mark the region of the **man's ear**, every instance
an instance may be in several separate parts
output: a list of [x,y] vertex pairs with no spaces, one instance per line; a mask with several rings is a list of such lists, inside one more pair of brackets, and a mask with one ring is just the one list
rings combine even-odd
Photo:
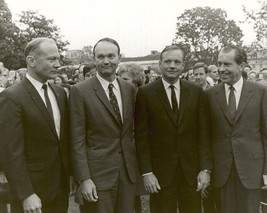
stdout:
[[35,67],[35,60],[33,56],[29,55],[26,57],[26,60],[27,64],[31,67]]

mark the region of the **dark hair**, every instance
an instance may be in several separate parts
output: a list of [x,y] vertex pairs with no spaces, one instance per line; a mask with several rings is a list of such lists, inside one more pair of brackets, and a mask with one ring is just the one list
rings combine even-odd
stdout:
[[166,46],[162,51],[160,55],[160,61],[162,61],[162,56],[164,52],[167,52],[173,50],[180,50],[182,52],[183,56],[183,61],[185,58],[185,53],[183,49],[176,45],[169,45],[171,46]]
[[118,43],[114,39],[106,37],[107,38],[103,38],[101,39],[94,45],[93,50],[93,54],[95,57],[95,49],[98,43],[105,41],[113,44],[116,46],[117,46],[118,50],[118,55],[120,55],[120,47]]
[[89,63],[84,65],[83,70],[83,74],[85,78],[86,73],[90,72],[93,68],[97,68],[96,67],[95,63],[91,62]]
[[244,70],[247,66],[251,71],[252,69],[252,67],[251,66],[247,64],[246,66],[245,64]]
[[55,44],[55,41],[53,39],[44,37],[38,37],[40,38],[36,38],[29,42],[26,46],[24,52],[25,57],[26,57],[32,52],[39,48],[39,47],[41,44],[42,43],[46,41],[54,42]]
[[241,48],[237,46],[233,45],[229,45],[227,46],[222,48],[221,51],[225,52],[226,53],[227,53],[233,50],[235,51],[235,59],[234,57],[235,62],[239,65],[243,63],[243,62],[246,63],[247,63],[247,56],[244,50]]
[[204,68],[205,73],[207,74],[208,72],[208,68],[206,64],[202,62],[200,62],[196,63],[193,67],[193,71],[199,68]]

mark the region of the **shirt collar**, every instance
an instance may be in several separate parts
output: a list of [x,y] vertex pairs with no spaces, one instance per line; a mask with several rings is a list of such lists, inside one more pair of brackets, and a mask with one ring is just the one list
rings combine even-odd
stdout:
[[[171,84],[169,83],[165,80],[162,78],[162,80],[165,90],[167,90]],[[172,84],[177,90],[180,90],[180,80],[179,78],[175,84]]]
[[110,82],[101,77],[97,72],[96,76],[102,86],[105,91],[108,90],[108,87],[110,83],[112,83],[115,89],[119,91],[119,85],[116,77],[113,82]]
[[[26,77],[33,85],[38,91],[42,90],[43,83],[40,82],[32,77],[31,77],[27,72]],[[44,83],[47,84],[47,83],[48,82]]]
[[[236,92],[241,92],[243,84],[243,78],[241,77],[233,86]],[[231,85],[227,84],[225,84],[225,90],[228,91],[229,90]]]

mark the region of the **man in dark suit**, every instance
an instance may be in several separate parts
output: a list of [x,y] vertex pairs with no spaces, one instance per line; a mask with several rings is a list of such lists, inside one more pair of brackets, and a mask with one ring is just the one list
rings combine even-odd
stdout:
[[0,137],[4,171],[7,177],[11,190],[12,212],[45,212],[49,213],[54,212],[66,213],[68,208],[68,175],[69,171],[67,118],[68,116],[66,95],[63,89],[57,86],[47,83],[48,79],[57,77],[57,68],[60,66],[59,61],[60,56],[55,41],[47,38],[37,38],[28,43],[25,49],[25,54],[27,63],[28,73],[24,79],[19,83],[3,91],[0,95]]
[[208,147],[205,146],[201,139],[207,133],[201,130],[206,129],[201,124],[203,91],[201,87],[183,80],[180,80],[179,77],[184,67],[184,52],[177,46],[173,45],[165,48],[162,52],[160,58],[160,68],[163,78],[140,88],[137,95],[135,113],[135,128],[137,155],[146,190],[151,193],[150,204],[152,213],[170,213],[177,212],[177,200],[180,213],[193,213],[201,212],[200,195],[195,190],[205,189],[209,183],[211,165],[209,157]]
[[118,44],[115,40],[109,38],[105,38],[98,41],[93,49],[94,59],[97,70],[97,75],[79,84],[72,87],[70,94],[72,158],[76,180],[80,182],[81,191],[84,199],[84,205],[80,205],[83,212],[104,213],[126,213],[133,212],[135,197],[136,159],[135,149],[133,141],[133,113],[135,89],[130,83],[116,77],[115,73],[120,60],[120,48]]
[[241,73],[247,61],[246,53],[240,48],[236,46],[230,45],[221,50],[218,57],[218,64],[219,72],[222,83],[215,86],[206,92],[207,113],[212,151],[213,163],[214,185],[219,188],[221,196],[222,213],[253,213],[258,212],[261,196],[260,190],[263,180],[266,185],[267,181],[266,179],[267,171],[267,95],[267,88],[259,84],[243,80]]

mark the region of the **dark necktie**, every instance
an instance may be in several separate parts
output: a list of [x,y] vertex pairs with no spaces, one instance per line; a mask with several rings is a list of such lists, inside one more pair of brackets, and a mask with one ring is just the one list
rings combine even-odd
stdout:
[[119,108],[117,99],[113,91],[114,84],[113,86],[113,84],[109,84],[108,88],[109,90],[109,94],[110,102],[115,113],[116,117],[120,124],[121,125],[122,125],[122,121],[120,113],[120,109]]
[[47,88],[47,84],[43,84],[42,88],[44,91],[44,95],[47,109],[54,123],[54,120],[52,108],[50,100],[48,96]]
[[230,89],[228,104],[228,107],[232,118],[233,120],[236,112],[236,100],[234,92],[235,90],[233,86],[231,85],[229,89]]
[[174,87],[174,85],[170,85],[169,87],[171,88],[171,98],[172,106],[172,110],[175,116],[176,122],[178,119],[178,112],[179,114],[178,110],[178,106],[175,92]]

